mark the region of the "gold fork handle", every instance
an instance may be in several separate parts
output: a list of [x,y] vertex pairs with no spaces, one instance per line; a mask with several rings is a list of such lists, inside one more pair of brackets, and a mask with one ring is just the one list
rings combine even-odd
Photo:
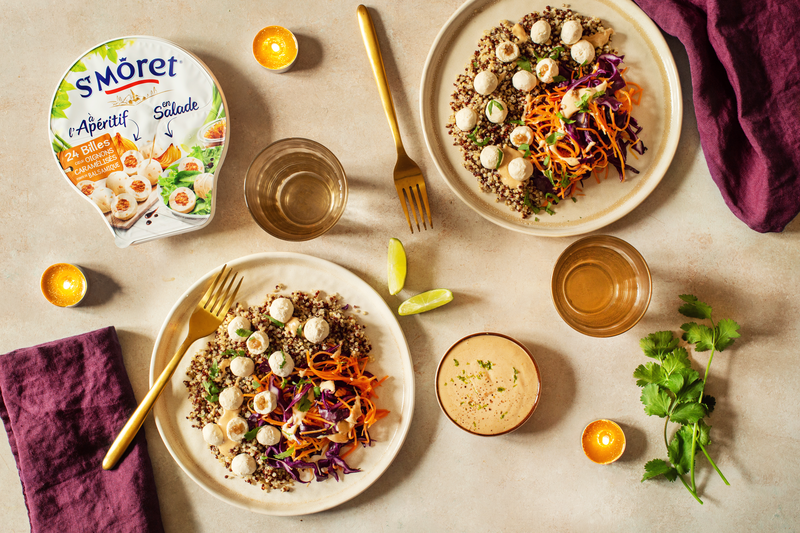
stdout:
[[379,43],[373,22],[367,8],[363,5],[358,5],[357,14],[363,39],[378,88],[385,113],[387,117],[398,152],[404,152],[399,130],[392,96],[387,79]]
[[187,337],[176,353],[170,361],[122,429],[112,444],[102,463],[102,469],[107,470],[113,468],[127,449],[139,430],[154,404],[171,378],[185,353],[194,341]]

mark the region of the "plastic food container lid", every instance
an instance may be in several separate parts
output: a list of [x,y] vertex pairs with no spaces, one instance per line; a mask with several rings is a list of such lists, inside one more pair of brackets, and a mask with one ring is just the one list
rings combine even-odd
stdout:
[[215,212],[215,190],[228,145],[230,125],[225,98],[214,76],[196,56],[172,43],[155,37],[135,36],[106,41],[82,55],[63,76],[53,97],[49,120],[49,135],[55,159],[63,175],[72,185],[75,191],[96,207],[114,236],[117,246],[122,247],[202,228],[210,222]]

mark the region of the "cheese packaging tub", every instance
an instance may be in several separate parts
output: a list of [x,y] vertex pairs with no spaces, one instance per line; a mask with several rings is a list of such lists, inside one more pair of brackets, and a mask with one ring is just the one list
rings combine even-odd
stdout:
[[52,101],[49,120],[49,135],[55,159],[59,168],[74,190],[95,207],[114,236],[116,245],[120,247],[199,229],[208,224],[214,215],[216,186],[227,149],[230,126],[225,98],[214,76],[196,56],[172,43],[155,37],[135,36],[106,41],[81,56],[62,77]]

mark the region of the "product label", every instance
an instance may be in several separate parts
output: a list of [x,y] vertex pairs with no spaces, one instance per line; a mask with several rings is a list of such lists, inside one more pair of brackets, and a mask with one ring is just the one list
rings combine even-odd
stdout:
[[115,39],[95,47],[75,62],[61,81],[52,101],[50,123],[50,137],[54,153],[64,176],[75,186],[75,190],[96,206],[115,236],[116,245],[122,246],[197,229],[208,223],[214,211],[214,193],[219,170],[227,148],[228,122],[224,98],[210,72],[190,53],[166,41],[150,37]]

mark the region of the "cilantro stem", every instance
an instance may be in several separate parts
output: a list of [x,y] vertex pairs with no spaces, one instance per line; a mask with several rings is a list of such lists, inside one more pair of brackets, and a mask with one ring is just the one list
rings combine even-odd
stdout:
[[719,475],[726,485],[730,486],[730,484],[714,462],[711,458],[702,444],[698,442],[702,451],[710,463]]
[[696,490],[691,489],[684,479],[682,475],[679,474],[678,476],[686,488],[701,505],[704,503],[699,497],[695,491]]
[[691,465],[690,469],[691,477],[691,485],[694,490],[696,490],[695,478],[696,452],[696,445],[698,444],[697,437],[697,433],[698,425],[696,422],[693,426],[692,440],[691,459]]
[[[695,477],[696,453],[697,449],[696,448],[699,443],[697,440],[698,428],[698,421],[693,424],[692,444],[691,455],[691,487],[696,490]],[[716,338],[716,333],[714,333],[712,341],[711,352],[707,364],[703,380],[703,382],[697,402],[702,404],[704,390],[709,373],[712,360],[715,352]],[[716,332],[716,326],[712,318],[709,319],[712,325],[712,331]],[[713,463],[701,443],[701,446],[706,456],[713,465]]]

